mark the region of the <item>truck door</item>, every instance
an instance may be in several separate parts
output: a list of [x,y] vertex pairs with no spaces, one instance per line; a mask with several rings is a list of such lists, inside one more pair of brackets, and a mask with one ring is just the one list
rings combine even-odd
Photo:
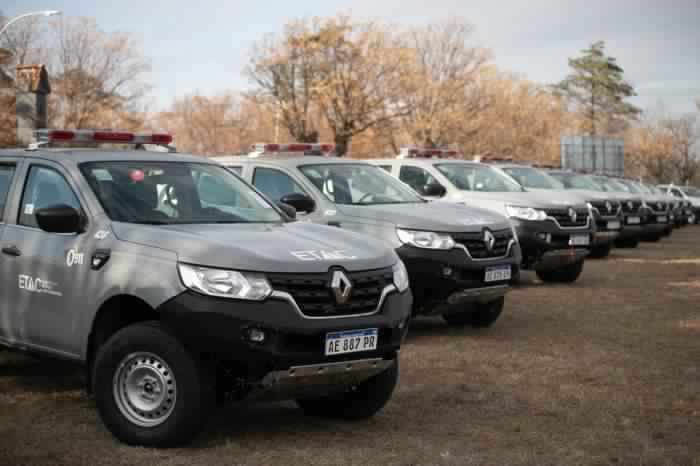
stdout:
[[0,255],[0,339],[12,343],[10,328],[11,328],[10,311],[12,307],[12,303],[7,299],[10,289],[15,283],[8,275],[10,265],[13,257],[7,255],[12,251],[5,248],[2,242],[8,210],[6,207],[9,196],[10,190],[16,170],[16,163],[6,160],[0,159],[0,247],[3,251]]
[[69,178],[59,165],[43,161],[29,164],[16,222],[6,223],[2,241],[3,260],[7,265],[7,282],[13,284],[9,291],[8,298],[12,304],[9,309],[10,330],[13,341],[68,356],[77,356],[79,352],[79,342],[74,338],[79,314],[84,303],[80,292],[89,281],[90,260],[87,253],[89,233],[73,234],[61,234],[45,232],[38,227],[35,212],[40,209],[61,204],[70,206],[87,215]]

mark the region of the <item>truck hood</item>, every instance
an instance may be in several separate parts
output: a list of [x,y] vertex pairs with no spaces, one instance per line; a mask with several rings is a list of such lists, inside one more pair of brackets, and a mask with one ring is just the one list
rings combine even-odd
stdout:
[[[534,191],[534,190],[519,192],[491,192],[493,193],[480,192],[481,196],[487,197],[492,200],[501,201],[505,204],[509,204],[524,207],[543,208],[556,208],[569,207],[586,208],[586,202],[577,195],[571,194],[567,191],[547,190]],[[470,191],[462,191],[464,200],[468,203],[470,200],[477,201],[479,198],[469,196],[474,194]]]
[[283,224],[190,224],[153,226],[114,222],[112,226],[116,237],[120,240],[171,251],[178,255],[178,261],[205,266],[248,271],[294,273],[324,273],[332,266],[341,266],[349,271],[371,270],[392,266],[398,259],[394,251],[382,242],[354,233],[337,228],[303,222],[295,222]]
[[396,204],[358,206],[344,205],[337,207],[345,216],[372,221],[393,223],[397,227],[418,230],[444,232],[459,232],[480,231],[486,226],[492,229],[505,229],[510,227],[510,223],[503,215],[484,209],[469,207],[464,205],[438,202],[428,202],[424,203]]

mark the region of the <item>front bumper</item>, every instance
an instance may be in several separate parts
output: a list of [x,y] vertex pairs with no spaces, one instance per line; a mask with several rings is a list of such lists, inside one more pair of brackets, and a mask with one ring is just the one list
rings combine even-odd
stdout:
[[[620,216],[602,216],[599,214],[595,214],[596,230],[593,235],[592,244],[595,246],[600,246],[607,245],[611,243],[620,236],[622,229],[624,219]],[[618,226],[618,228],[610,228],[615,222]]]
[[[189,349],[247,377],[260,378],[274,371],[287,370],[291,367],[349,361],[372,358],[391,360],[395,359],[406,332],[412,304],[412,297],[410,290],[403,293],[393,292],[387,296],[379,313],[370,316],[315,319],[309,319],[298,313],[290,302],[272,297],[262,302],[249,302],[210,297],[187,291],[165,303],[158,308],[162,321]],[[378,328],[377,350],[325,357],[325,338],[327,333],[340,331],[367,329]],[[261,342],[253,342],[250,336],[253,329],[264,332],[266,338]]]
[[572,235],[579,235],[586,234],[592,237],[594,232],[591,227],[575,229],[562,229],[553,222],[548,220],[542,221],[528,221],[516,219],[511,219],[520,241],[523,259],[522,267],[526,269],[539,270],[554,270],[578,262],[586,257],[590,251],[590,246],[569,246],[569,240]]
[[[501,258],[478,260],[471,258],[463,248],[456,247],[450,251],[421,249],[406,244],[395,250],[407,267],[416,309],[427,312],[429,307],[450,302],[451,304],[492,301],[504,295],[512,284],[517,282],[522,258],[518,243],[513,243],[506,257]],[[499,266],[511,266],[511,280],[485,283],[486,268]]]

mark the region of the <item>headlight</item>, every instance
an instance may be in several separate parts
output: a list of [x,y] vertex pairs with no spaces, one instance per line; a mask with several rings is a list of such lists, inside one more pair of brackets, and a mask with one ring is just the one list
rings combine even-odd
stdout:
[[393,267],[393,280],[394,284],[399,292],[405,292],[409,287],[409,279],[407,270],[403,262],[400,259]]
[[513,236],[514,241],[517,243],[519,243],[519,238],[517,234],[517,232],[515,227],[511,222],[511,228]]
[[542,221],[546,219],[548,215],[544,211],[536,209],[529,207],[523,207],[510,205],[506,205],[506,211],[508,216],[524,220],[537,221]]
[[396,229],[397,235],[400,241],[405,244],[409,244],[418,248],[429,249],[449,250],[455,247],[455,243],[450,235],[431,232]]
[[268,297],[273,290],[266,278],[260,274],[208,268],[184,264],[178,264],[179,273],[183,283],[186,287],[200,293],[212,296],[237,299],[261,301]]

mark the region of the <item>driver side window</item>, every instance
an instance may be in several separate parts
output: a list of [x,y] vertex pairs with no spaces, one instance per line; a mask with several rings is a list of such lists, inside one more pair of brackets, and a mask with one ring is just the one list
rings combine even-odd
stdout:
[[269,168],[257,167],[254,172],[253,185],[275,202],[280,200],[284,196],[297,193],[306,195],[307,193],[288,175],[278,170]]
[[432,175],[422,168],[413,166],[401,166],[399,175],[399,179],[419,193],[424,194],[424,186],[432,184],[439,184],[437,180]]
[[36,221],[35,212],[40,209],[61,204],[70,206],[81,212],[80,202],[64,177],[54,169],[48,167],[33,165],[30,170],[22,197],[21,206],[18,220],[18,224],[34,228],[39,228]]
[[673,189],[672,192],[673,196],[677,197],[682,198],[683,196],[680,191],[681,190],[675,189]]

